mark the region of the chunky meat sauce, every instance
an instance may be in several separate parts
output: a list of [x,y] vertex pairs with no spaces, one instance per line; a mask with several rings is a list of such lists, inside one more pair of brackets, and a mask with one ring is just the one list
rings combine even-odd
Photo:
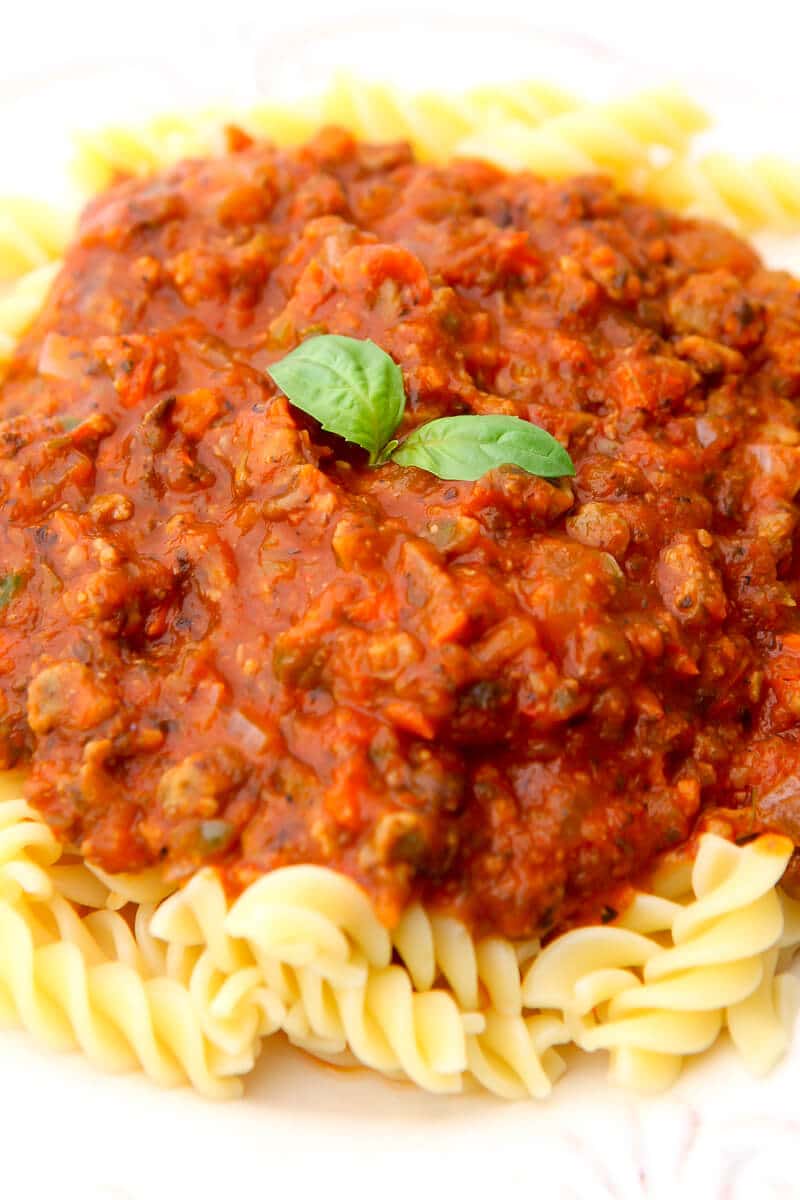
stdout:
[[[21,345],[2,390],[0,437],[1,764],[30,763],[29,796],[63,841],[112,873],[160,863],[175,881],[214,862],[234,893],[269,869],[300,861],[328,865],[361,881],[389,923],[412,897],[463,915],[478,930],[521,936],[596,914],[660,852],[687,839],[703,820],[741,839],[767,826],[800,838],[800,583],[795,495],[800,482],[800,284],[763,267],[752,249],[718,226],[674,217],[590,177],[557,184],[466,160],[443,167],[416,164],[405,146],[361,146],[332,128],[302,149],[282,153],[231,130],[226,156],[184,163],[147,181],[122,181],[88,207],[42,315]],[[364,453],[321,430],[277,392],[264,370],[306,337],[323,331],[372,338],[401,365],[409,398],[404,431],[432,418],[466,412],[515,414],[545,427],[568,447],[578,470],[574,480],[546,481],[506,467],[468,484],[393,465],[370,470]]]

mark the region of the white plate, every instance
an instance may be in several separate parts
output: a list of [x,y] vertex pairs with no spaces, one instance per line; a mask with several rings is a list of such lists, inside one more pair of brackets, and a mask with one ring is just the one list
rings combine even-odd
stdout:
[[[800,1121],[795,1118],[800,1046],[767,1080],[753,1081],[725,1046],[688,1069],[668,1098],[642,1099],[606,1087],[602,1057],[577,1061],[548,1103],[507,1104],[482,1094],[440,1099],[372,1075],[323,1067],[276,1039],[268,1045],[243,1101],[215,1106],[186,1091],[162,1093],[140,1077],[114,1078],[98,1074],[76,1057],[54,1057],[35,1048],[23,1034],[0,1034],[0,1194],[14,1200],[153,1200],[189,1196],[295,1197],[318,1192],[387,1198],[459,1193],[563,1200],[767,1200],[800,1196],[794,1170]],[[124,50],[85,42],[85,30],[9,66],[0,94],[5,149],[0,165],[0,190],[59,197],[69,130],[216,99],[244,102],[259,95],[281,96],[323,83],[332,66],[348,66],[368,75],[428,86],[449,62],[453,86],[481,79],[541,77],[590,95],[618,94],[660,81],[647,66],[618,58],[584,35],[566,38],[447,17],[387,24],[377,17],[305,36],[266,36],[247,20],[227,26],[219,40],[162,34],[163,53],[152,53],[147,29],[124,29]],[[795,145],[793,108],[778,100],[766,71],[745,92],[723,76],[684,80],[690,91],[722,117],[719,138],[731,148],[749,152]],[[770,240],[767,252],[777,265],[797,248]]]

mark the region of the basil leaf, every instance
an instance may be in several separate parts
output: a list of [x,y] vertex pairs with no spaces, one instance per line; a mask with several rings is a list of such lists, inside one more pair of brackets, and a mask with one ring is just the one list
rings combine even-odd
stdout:
[[0,578],[0,610],[4,609],[14,598],[23,587],[25,579],[23,573],[10,573]]
[[402,419],[405,406],[405,396],[401,371],[389,355],[371,341],[336,335],[320,335],[308,339],[283,359],[268,368],[268,373],[292,404],[317,419],[325,430],[335,433],[367,450],[373,466],[379,461],[381,453]]
[[491,469],[504,464],[516,465],[532,474],[544,477],[572,476],[576,472],[569,454],[549,433],[528,421],[507,415],[465,415],[438,419],[415,429],[393,454],[392,460],[404,466],[416,466],[444,479],[474,481]]

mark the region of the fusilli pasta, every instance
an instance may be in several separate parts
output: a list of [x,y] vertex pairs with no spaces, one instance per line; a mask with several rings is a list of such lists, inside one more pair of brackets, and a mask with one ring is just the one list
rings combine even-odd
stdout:
[[741,162],[725,154],[712,154],[699,159],[676,158],[653,173],[645,185],[645,190],[652,198],[678,211],[715,218],[727,224],[749,230],[768,229],[778,232],[796,229],[800,220],[800,166],[772,157],[759,158],[751,162]]
[[477,128],[455,146],[456,153],[484,157],[511,168],[524,167],[543,175],[557,177],[600,170],[610,174],[620,186],[636,186],[645,178],[650,167],[653,149],[660,146],[674,152],[684,151],[692,135],[708,124],[704,113],[678,93],[665,91],[632,96],[628,101],[605,105],[587,105],[545,121],[535,128],[523,121],[496,116],[492,123]]
[[613,1079],[642,1088],[663,1087],[674,1079],[684,1057],[701,1053],[726,1028],[751,1069],[763,1073],[784,1053],[794,1004],[794,979],[779,970],[780,955],[800,940],[800,907],[775,889],[791,849],[786,839],[766,836],[741,849],[711,834],[701,839],[687,894],[684,868],[663,875],[613,925],[576,929],[541,950],[535,941],[516,945],[496,937],[475,942],[461,922],[412,906],[390,937],[357,884],[323,867],[284,867],[254,883],[231,905],[214,871],[201,871],[181,890],[156,903],[142,901],[139,881],[101,878],[84,866],[64,863],[52,834],[20,799],[6,799],[0,805],[0,1013],[58,1049],[79,1046],[94,1062],[117,1071],[137,1064],[161,1084],[189,1081],[209,1095],[231,1094],[233,1077],[251,1070],[262,1038],[281,1029],[296,1045],[327,1058],[345,1053],[385,1075],[403,1077],[434,1092],[457,1092],[472,1081],[505,1098],[546,1096],[565,1066],[555,1047],[572,1041],[585,1050],[609,1049]]
[[[690,892],[676,900],[667,896],[643,897],[614,926],[582,928],[562,936],[545,949],[532,964],[522,986],[526,1005],[556,1009],[562,1016],[575,1042],[585,1050],[610,1050],[613,1077],[645,1083],[652,1075],[653,1056],[700,1054],[726,1026],[753,1071],[767,1071],[786,1049],[791,1005],[796,988],[793,977],[774,974],[787,929],[794,936],[796,905],[776,889],[793,847],[785,837],[765,836],[741,849],[710,833],[702,837],[692,870]],[[678,1072],[679,1062],[659,1064],[668,1079]],[[661,884],[671,892],[669,879]]]
[[20,799],[0,800],[0,1023],[23,1026],[45,1045],[58,1050],[80,1049],[93,1063],[107,1070],[124,1071],[138,1066],[156,1082],[166,1087],[188,1082],[205,1095],[222,1098],[240,1093],[239,1075],[251,1071],[262,1036],[275,1029],[283,1013],[276,999],[266,995],[256,978],[223,978],[208,965],[208,954],[192,953],[157,942],[147,930],[152,909],[142,906],[130,919],[104,906],[109,892],[83,865],[59,864],[60,849],[47,828]]
[[71,215],[43,202],[13,197],[0,198],[0,281],[15,279],[60,257],[71,233],[74,221]]
[[59,269],[58,259],[23,275],[12,283],[0,296],[0,379],[13,354],[16,343],[41,309],[51,285]]

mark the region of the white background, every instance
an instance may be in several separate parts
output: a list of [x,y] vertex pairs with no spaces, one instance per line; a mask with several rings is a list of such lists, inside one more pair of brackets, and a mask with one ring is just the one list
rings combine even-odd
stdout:
[[[98,1075],[76,1058],[52,1058],[15,1033],[0,1035],[0,1197],[12,1200],[165,1200],[177,1197],[302,1197],[313,1192],[358,1197],[497,1196],[589,1200],[765,1200],[800,1196],[795,1164],[800,1126],[795,1120],[799,1054],[766,1082],[752,1082],[724,1051],[709,1067],[690,1071],[669,1098],[645,1101],[606,1091],[601,1062],[586,1062],[560,1086],[553,1105],[505,1105],[483,1096],[441,1100],[360,1073],[337,1074],[277,1045],[269,1048],[245,1101],[218,1107],[185,1092],[164,1095],[139,1078],[113,1079]],[[703,3],[499,3],[471,0],[365,6],[308,0],[198,3],[17,3],[4,17],[0,59],[0,110],[3,120],[2,190],[58,192],[66,129],[214,97],[244,102],[257,94],[313,88],[340,54],[369,73],[410,80],[441,65],[498,80],[530,73],[596,94],[642,83],[685,79],[693,90],[716,97],[736,141],[777,145],[800,161],[795,114],[800,106],[797,66],[800,6],[764,0],[756,6]]]

